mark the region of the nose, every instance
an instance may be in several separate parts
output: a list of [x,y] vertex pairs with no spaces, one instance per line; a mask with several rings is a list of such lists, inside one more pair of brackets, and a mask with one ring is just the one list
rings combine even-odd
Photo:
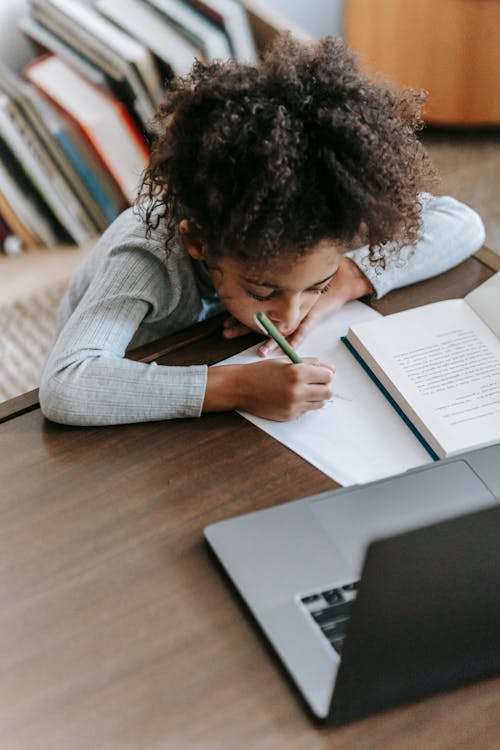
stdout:
[[281,332],[285,333],[296,328],[299,324],[301,320],[300,305],[300,300],[299,295],[284,295],[277,299],[273,300],[272,308],[267,313],[269,318]]

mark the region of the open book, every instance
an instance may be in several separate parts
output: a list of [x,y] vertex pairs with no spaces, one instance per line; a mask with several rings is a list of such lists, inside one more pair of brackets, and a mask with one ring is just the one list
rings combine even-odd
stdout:
[[[315,356],[336,366],[333,399],[320,410],[314,410],[288,422],[276,422],[242,412],[245,418],[344,486],[376,480],[425,464],[444,454],[435,438],[431,439],[428,418],[417,419],[414,412],[412,425],[400,407],[393,408],[372,373],[358,362],[343,343],[348,334],[351,348],[363,339],[364,354],[389,388],[389,377],[402,368],[392,361],[399,354],[429,345],[428,337],[444,349],[446,339],[452,346],[448,346],[445,364],[449,369],[462,358],[465,362],[455,368],[470,386],[461,383],[463,398],[474,388],[481,388],[487,416],[477,418],[462,422],[463,446],[459,448],[456,441],[450,453],[500,440],[500,273],[461,300],[451,300],[384,317],[359,301],[351,302],[311,331],[297,350],[302,357]],[[258,360],[257,345],[218,364],[248,363]],[[418,342],[414,329],[420,316],[424,320]],[[472,340],[485,347],[482,353],[470,344]],[[482,431],[487,423],[491,431],[486,438]],[[481,357],[485,357],[483,375],[481,375]],[[475,412],[470,411],[465,418],[471,418]],[[490,328],[483,322],[488,317]],[[421,434],[413,427],[416,422]],[[454,347],[454,355],[447,356]],[[433,411],[427,406],[427,415]]]
[[[430,455],[399,415],[389,404],[381,391],[340,340],[352,324],[381,319],[381,314],[357,300],[346,305],[333,316],[324,320],[310,332],[297,350],[301,357],[316,356],[325,362],[335,364],[334,397],[322,409],[310,411],[295,419],[284,422],[276,422],[244,412],[242,416],[344,486],[375,480],[430,462]],[[218,364],[243,364],[258,361],[257,345]],[[280,350],[275,356],[284,356]]]
[[432,453],[441,458],[495,443],[500,441],[500,272],[462,299],[447,300],[352,325],[343,340],[414,428]]

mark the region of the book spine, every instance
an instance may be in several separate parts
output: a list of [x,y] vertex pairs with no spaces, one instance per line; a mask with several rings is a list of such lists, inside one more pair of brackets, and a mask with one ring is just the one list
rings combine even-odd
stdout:
[[93,225],[84,213],[80,204],[46,154],[36,141],[34,135],[29,129],[14,121],[8,107],[0,100],[0,128],[4,137],[23,164],[25,170],[42,195],[52,211],[59,221],[76,243],[83,243],[90,239],[95,233]]
[[15,234],[9,224],[5,221],[4,217],[0,213],[0,247],[3,253],[10,256],[20,255],[25,249],[23,241],[18,234]]
[[120,208],[114,205],[103,184],[94,174],[89,166],[69,137],[63,130],[60,130],[54,135],[90,192],[99,205],[109,223],[110,223],[117,217],[120,212]]
[[[1,183],[0,186],[0,215],[12,234],[16,235],[21,241],[25,250],[36,250],[44,242],[41,238],[27,226],[17,206],[13,207],[15,202],[3,191]],[[31,205],[32,213],[36,214],[36,207]],[[23,195],[21,199],[29,202],[30,199]],[[2,177],[6,177],[0,173],[0,183]],[[17,186],[14,186],[14,190],[9,191],[14,193]]]
[[434,461],[438,461],[439,457],[422,435],[413,423],[407,416],[400,407],[385,387],[377,377],[345,336],[341,336],[341,340],[350,352],[375,384],[408,427],[427,451]]

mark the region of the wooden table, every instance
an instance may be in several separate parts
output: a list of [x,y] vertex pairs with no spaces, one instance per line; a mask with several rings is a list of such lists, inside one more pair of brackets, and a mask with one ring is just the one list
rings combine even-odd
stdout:
[[[32,393],[3,405],[0,415],[0,519],[1,549],[0,600],[0,749],[5,750],[239,750],[319,750],[325,748],[367,750],[492,750],[500,744],[500,679],[485,681],[366,719],[340,729],[326,729],[314,723],[203,541],[203,527],[214,521],[334,487],[336,483],[235,413],[209,415],[198,419],[102,428],[72,428],[52,424],[43,419]],[[214,362],[254,342],[256,336],[225,343],[220,336],[220,320],[212,320],[138,351],[137,356],[165,363]],[[463,295],[493,273],[475,257],[439,278],[394,293],[374,305],[384,313],[442,298]]]

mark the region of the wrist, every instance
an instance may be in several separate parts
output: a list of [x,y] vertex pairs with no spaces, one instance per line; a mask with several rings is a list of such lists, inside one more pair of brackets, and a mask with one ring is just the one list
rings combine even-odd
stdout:
[[361,270],[353,260],[344,255],[339,266],[339,270],[337,274],[342,273],[342,286],[345,298],[345,302],[357,299],[374,293],[374,288],[367,276]]
[[231,411],[241,407],[240,382],[240,373],[241,369],[245,365],[225,365],[221,366],[213,366],[208,368],[206,388],[202,409],[202,413],[208,412],[225,411]]

